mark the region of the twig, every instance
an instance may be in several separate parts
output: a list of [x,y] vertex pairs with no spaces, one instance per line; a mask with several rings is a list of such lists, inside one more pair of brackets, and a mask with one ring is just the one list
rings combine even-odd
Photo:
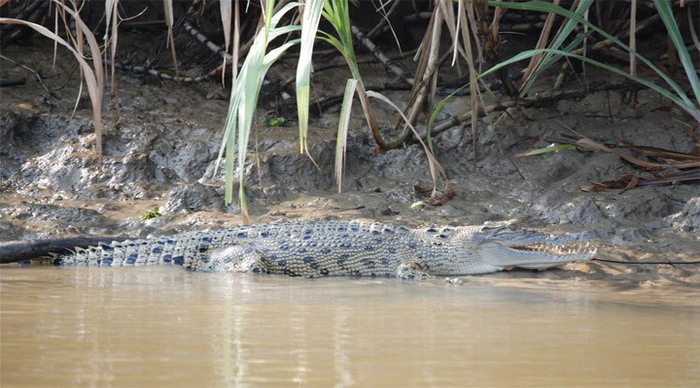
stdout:
[[[41,86],[46,92],[47,94],[51,95],[51,93],[44,83],[42,78],[40,74],[36,71],[33,69],[29,67],[19,63],[3,55],[0,55],[0,59],[1,58],[10,62],[17,66],[21,67],[27,71],[33,74]],[[9,86],[20,85],[18,84],[14,84],[10,85],[2,85],[5,86]],[[24,84],[24,82],[21,83]]]
[[382,18],[380,22],[369,32],[367,33],[367,37],[371,39],[378,33],[382,31],[384,27],[388,22],[389,17],[394,13],[398,6],[402,2],[399,0],[394,0],[394,4],[391,7],[387,12]]
[[[332,62],[328,63],[324,63],[314,66],[312,73],[315,74],[324,71],[340,67],[346,66],[347,64],[344,60],[342,61]],[[368,64],[377,63],[379,60],[375,57],[371,57],[355,61],[359,65],[364,64]],[[399,59],[405,56],[412,55],[418,49],[415,49],[410,51],[402,53],[398,53],[390,56],[391,60]],[[281,87],[285,88],[293,84],[295,81],[296,76],[294,76],[280,82]]]
[[409,84],[411,83],[410,76],[406,70],[398,63],[389,59],[366,35],[355,26],[351,24],[351,31],[355,38],[359,40],[370,52],[374,56],[394,75]]
[[[20,14],[21,16],[30,15],[26,18],[22,17],[18,17],[16,18],[32,22],[36,22],[46,11],[48,7],[47,6],[51,1],[37,0],[29,6],[26,11],[30,10],[33,12],[24,12]],[[11,32],[8,37],[3,37],[0,40],[0,47],[6,47],[13,41],[29,30],[24,28],[18,25],[15,30]]]

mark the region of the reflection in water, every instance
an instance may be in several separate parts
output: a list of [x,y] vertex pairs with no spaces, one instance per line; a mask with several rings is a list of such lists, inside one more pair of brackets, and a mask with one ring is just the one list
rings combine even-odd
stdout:
[[283,277],[193,273],[174,268],[25,268],[3,267],[0,271],[1,302],[0,315],[0,378],[3,386],[24,385],[174,385],[232,385],[236,383],[306,385],[523,385],[557,385],[562,383],[590,385],[665,385],[669,383],[692,385],[700,380],[700,308],[690,307],[627,304],[602,300],[600,295],[572,289],[533,292],[468,282],[460,287],[437,283],[417,284],[387,279],[291,279]]

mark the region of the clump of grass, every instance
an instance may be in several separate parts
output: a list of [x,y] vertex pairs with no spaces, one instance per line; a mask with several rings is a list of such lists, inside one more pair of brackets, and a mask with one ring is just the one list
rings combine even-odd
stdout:
[[273,118],[269,118],[266,122],[268,128],[272,128],[285,126],[287,124],[287,120],[283,117],[275,117]]
[[159,211],[159,207],[154,207],[153,209],[142,212],[139,216],[140,219],[144,220],[148,220],[161,216],[161,214]]
[[278,26],[284,16],[300,5],[295,2],[288,3],[275,12],[275,2],[271,0],[266,3],[263,13],[265,22],[263,28],[258,32],[238,74],[231,87],[231,94],[224,132],[224,137],[215,168],[215,175],[218,170],[220,162],[225,153],[226,164],[225,169],[225,204],[230,204],[233,200],[233,187],[234,161],[237,161],[239,173],[239,201],[244,221],[248,222],[248,208],[243,182],[245,172],[243,168],[245,164],[249,139],[261,86],[267,72],[274,62],[282,56],[287,49],[298,43],[298,39],[288,41],[268,52],[268,45],[276,38],[299,30],[300,26],[294,24]]
[[[565,57],[576,59],[596,66],[611,72],[625,77],[643,85],[667,98],[690,114],[700,124],[700,81],[680,32],[669,3],[664,0],[652,0],[660,15],[670,39],[681,62],[695,97],[695,101],[691,100],[677,82],[646,58],[616,37],[612,35],[590,22],[583,16],[593,3],[593,0],[582,0],[574,12],[551,3],[540,1],[532,1],[524,3],[515,3],[490,0],[489,5],[510,9],[546,12],[559,15],[567,18],[561,32],[548,48],[541,48],[524,51],[484,72],[482,76],[488,75],[505,66],[531,57],[544,55],[545,59],[540,62],[533,72],[533,76],[528,79],[521,92],[521,96],[526,95],[537,77],[560,58]],[[665,82],[667,86],[660,86],[653,82],[636,75],[633,71],[626,71],[610,64],[601,62],[572,52],[582,43],[585,36],[580,36],[574,39],[570,44],[564,45],[565,40],[579,24],[601,35],[621,48],[640,61],[655,73]]]

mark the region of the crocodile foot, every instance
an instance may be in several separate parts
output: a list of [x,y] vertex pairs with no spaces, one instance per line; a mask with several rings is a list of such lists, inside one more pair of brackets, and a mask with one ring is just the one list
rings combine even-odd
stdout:
[[433,276],[428,274],[428,266],[425,262],[408,261],[397,266],[396,277],[402,280],[419,281],[423,281],[427,280]]
[[268,273],[268,267],[265,260],[259,252],[253,248],[237,245],[214,250],[209,254],[209,259],[207,263],[203,263],[197,268],[191,268],[197,271],[226,272],[263,273]]

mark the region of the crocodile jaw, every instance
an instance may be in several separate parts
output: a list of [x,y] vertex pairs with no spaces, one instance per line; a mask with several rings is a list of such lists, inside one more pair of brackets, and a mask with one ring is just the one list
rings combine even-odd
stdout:
[[501,268],[516,267],[534,269],[542,269],[573,261],[584,261],[592,259],[596,253],[596,249],[590,242],[580,241],[574,241],[562,244],[537,243],[527,244],[522,244],[499,241],[490,241],[484,243],[479,251],[480,259],[489,264]]

